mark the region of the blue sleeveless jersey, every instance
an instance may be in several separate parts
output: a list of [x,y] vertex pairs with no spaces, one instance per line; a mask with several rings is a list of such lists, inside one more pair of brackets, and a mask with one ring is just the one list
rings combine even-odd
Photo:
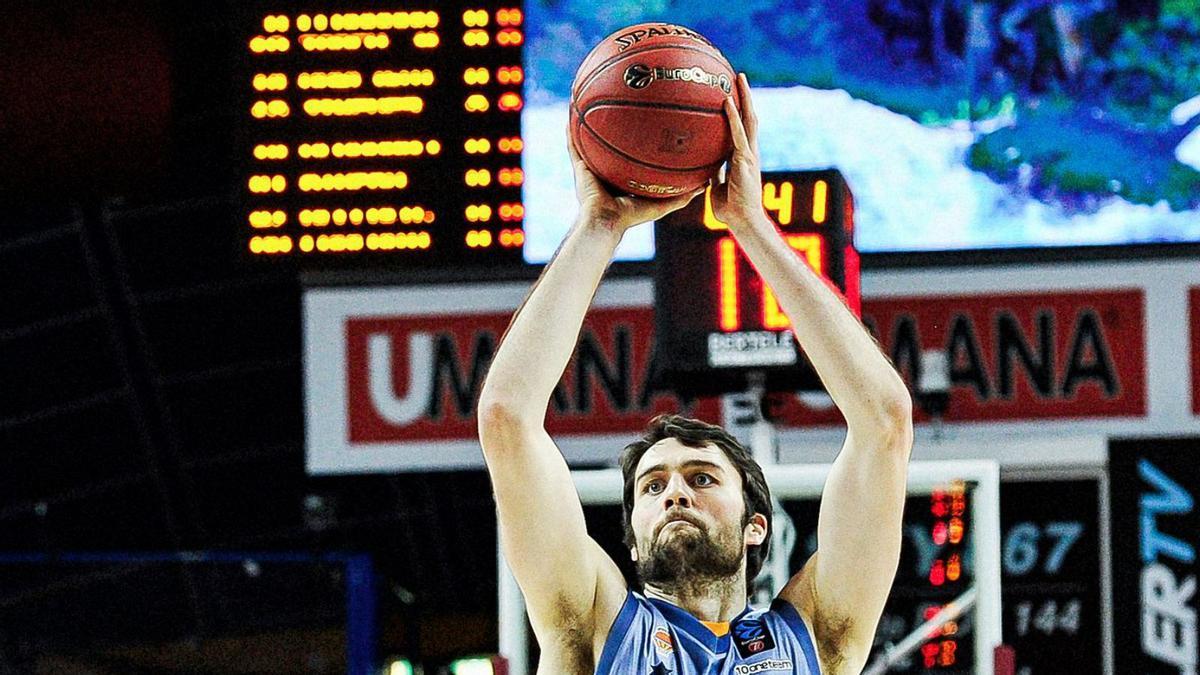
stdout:
[[772,674],[821,675],[811,635],[804,620],[790,603],[777,599],[768,610],[746,610],[731,622],[726,635],[718,636],[688,612],[670,603],[630,591],[608,635],[595,675],[733,675]]

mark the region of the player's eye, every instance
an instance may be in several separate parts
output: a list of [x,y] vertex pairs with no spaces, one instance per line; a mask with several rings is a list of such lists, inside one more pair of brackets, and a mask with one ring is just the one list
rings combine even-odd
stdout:
[[694,479],[694,483],[699,486],[708,486],[715,485],[715,479],[710,475],[706,473],[698,473]]
[[654,494],[661,492],[662,488],[662,482],[657,480],[653,480],[646,483],[643,488],[643,492]]

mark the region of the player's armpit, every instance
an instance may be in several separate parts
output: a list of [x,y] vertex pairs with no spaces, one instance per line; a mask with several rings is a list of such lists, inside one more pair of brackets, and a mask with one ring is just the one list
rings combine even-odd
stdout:
[[496,498],[502,551],[524,595],[532,624],[540,640],[565,629],[585,632],[607,629],[625,599],[626,587],[618,567],[587,534],[582,507],[565,459],[544,428],[507,413],[504,407],[481,402],[479,417],[480,438]]
[[865,438],[851,430],[826,482],[822,495],[818,525],[818,552],[780,594],[811,620],[823,660],[841,661],[836,672],[856,672],[865,664],[882,611],[894,581],[901,549],[903,508],[906,495],[907,467],[911,445],[911,424],[904,420],[893,429],[881,429]]

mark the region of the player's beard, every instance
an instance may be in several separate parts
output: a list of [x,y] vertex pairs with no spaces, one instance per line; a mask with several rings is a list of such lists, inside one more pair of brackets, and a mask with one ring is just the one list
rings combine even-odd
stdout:
[[639,555],[637,566],[638,577],[645,584],[670,594],[691,593],[702,587],[732,580],[741,570],[745,554],[740,528],[736,526],[721,527],[716,533],[694,522],[692,526],[684,525],[672,526],[677,530],[664,536],[660,532],[650,544],[649,551]]

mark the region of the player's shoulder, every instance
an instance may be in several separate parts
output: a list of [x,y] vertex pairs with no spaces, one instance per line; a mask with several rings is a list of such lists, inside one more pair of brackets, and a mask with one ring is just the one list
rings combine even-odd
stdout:
[[623,639],[630,632],[642,632],[649,626],[666,621],[659,610],[642,594],[630,588],[609,630],[608,639]]
[[617,615],[604,638],[599,654],[595,673],[603,675],[629,673],[631,667],[645,665],[654,659],[656,653],[660,656],[674,649],[668,623],[657,609],[640,593],[629,589]]

